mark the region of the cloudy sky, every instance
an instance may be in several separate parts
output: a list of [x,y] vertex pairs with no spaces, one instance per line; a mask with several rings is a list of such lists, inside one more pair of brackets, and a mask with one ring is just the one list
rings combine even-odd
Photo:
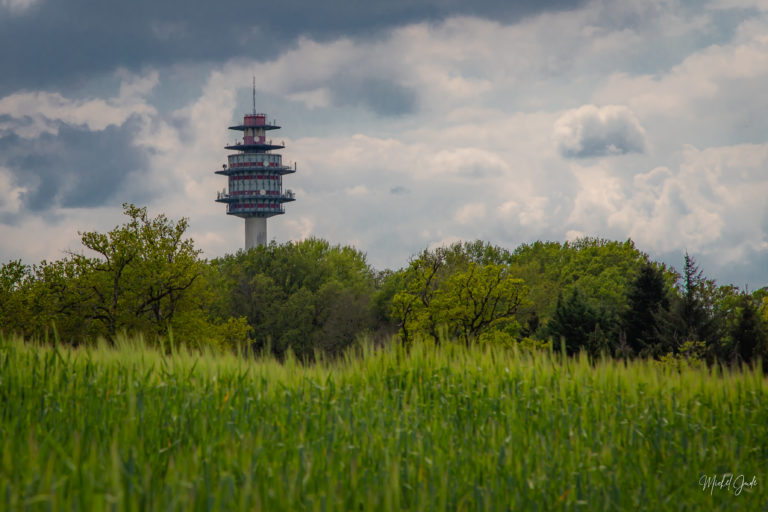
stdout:
[[257,108],[284,127],[271,135],[285,142],[284,160],[298,163],[298,173],[286,177],[283,184],[298,194],[285,215],[269,219],[269,236],[280,242],[314,236],[359,247],[377,268],[400,268],[418,250],[457,240],[482,239],[510,248],[540,239],[562,241],[585,235],[635,241],[639,248],[679,269],[687,249],[710,277],[754,289],[768,284],[768,0],[524,1],[393,0],[385,2],[285,0],[281,2],[188,0],[181,5],[171,1],[92,2],[88,0],[0,0],[0,261],[62,258],[65,250],[79,250],[78,230],[107,230],[122,222],[121,202],[147,205],[151,213],[190,218],[191,235],[208,258],[233,252],[243,245],[243,220],[228,216],[214,198],[227,182],[212,171],[220,167],[236,134],[226,129],[251,109],[251,80],[256,77]]

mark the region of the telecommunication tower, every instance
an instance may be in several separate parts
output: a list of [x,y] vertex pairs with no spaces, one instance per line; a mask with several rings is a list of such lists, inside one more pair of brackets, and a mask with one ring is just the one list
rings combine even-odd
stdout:
[[266,114],[256,112],[255,103],[255,79],[254,77],[253,98],[253,112],[245,115],[242,124],[228,127],[229,129],[243,132],[243,138],[224,148],[236,152],[228,155],[228,164],[224,164],[222,169],[214,172],[228,177],[228,187],[217,194],[216,202],[227,203],[227,215],[234,215],[245,219],[245,250],[267,243],[267,218],[285,213],[283,203],[295,200],[295,194],[289,189],[282,191],[282,176],[296,172],[296,165],[283,165],[282,156],[271,151],[285,148],[284,144],[274,144],[266,138],[266,131],[281,129],[272,121],[268,123]]

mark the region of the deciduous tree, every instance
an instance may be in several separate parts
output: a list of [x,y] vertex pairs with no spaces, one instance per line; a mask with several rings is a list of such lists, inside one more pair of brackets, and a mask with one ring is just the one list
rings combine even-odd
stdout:
[[399,322],[401,339],[406,343],[410,343],[414,337],[427,337],[439,343],[443,336],[469,344],[485,332],[517,322],[516,315],[528,292],[521,279],[513,276],[511,267],[507,264],[489,262],[498,260],[491,254],[492,258],[475,257],[478,253],[483,256],[489,254],[487,250],[475,251],[477,246],[456,244],[451,247],[422,252],[420,256],[412,260],[404,275],[404,288],[393,297],[393,315]]

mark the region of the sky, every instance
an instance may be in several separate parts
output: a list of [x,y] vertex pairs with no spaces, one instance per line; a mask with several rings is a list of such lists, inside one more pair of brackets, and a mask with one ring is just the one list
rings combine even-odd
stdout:
[[284,188],[294,189],[298,201],[286,204],[286,214],[268,220],[268,237],[281,243],[313,236],[359,248],[376,268],[401,268],[420,250],[477,238],[511,249],[538,240],[564,241],[586,236],[632,241],[652,258],[681,269],[686,250],[709,278],[756,290],[768,283],[768,0],[671,0],[521,1],[395,0],[384,2],[286,0],[282,2],[187,0],[182,6],[166,0],[94,3],[88,0],[0,0],[0,262],[54,260],[81,249],[78,231],[106,231],[123,222],[122,202],[148,207],[150,214],[189,219],[189,234],[208,259],[237,251],[244,243],[243,222],[213,200],[227,181],[217,174],[237,133],[226,129],[252,110],[252,79],[256,80],[256,107],[284,128],[269,135],[284,143],[283,161],[297,163],[298,172],[284,177]]

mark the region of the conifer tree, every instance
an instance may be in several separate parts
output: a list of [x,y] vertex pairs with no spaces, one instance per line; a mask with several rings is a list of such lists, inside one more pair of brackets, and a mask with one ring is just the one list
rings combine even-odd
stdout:
[[591,306],[578,288],[574,288],[566,300],[560,295],[553,316],[549,321],[546,328],[546,334],[551,337],[555,348],[560,347],[560,340],[564,340],[567,354],[572,355],[583,349],[587,349],[596,345],[594,340],[602,340],[602,330],[598,327],[601,321],[601,313]]
[[669,309],[669,300],[662,270],[647,262],[632,283],[627,298],[628,308],[623,317],[623,327],[625,331],[627,343],[635,354],[647,354],[659,351],[665,343],[660,333],[661,315]]

